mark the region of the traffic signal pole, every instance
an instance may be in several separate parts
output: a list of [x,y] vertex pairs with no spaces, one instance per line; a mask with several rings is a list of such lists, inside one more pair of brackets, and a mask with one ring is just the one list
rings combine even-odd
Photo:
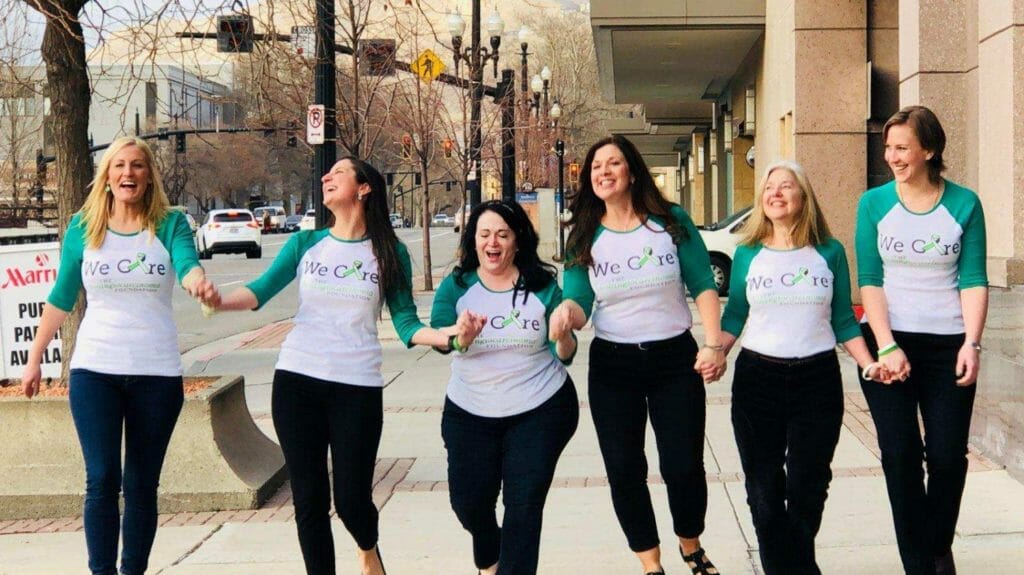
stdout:
[[324,130],[324,143],[314,146],[314,154],[312,186],[312,199],[313,207],[316,211],[316,228],[321,228],[326,224],[328,212],[323,203],[322,175],[328,172],[336,161],[337,154],[336,101],[335,26],[334,0],[316,0],[316,12],[315,35],[316,40],[315,95],[315,104],[322,104],[325,108],[323,124]]

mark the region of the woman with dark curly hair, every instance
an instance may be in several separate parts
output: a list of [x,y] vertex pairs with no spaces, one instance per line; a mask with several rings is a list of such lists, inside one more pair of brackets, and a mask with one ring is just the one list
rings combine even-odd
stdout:
[[[583,165],[590,178],[582,177],[579,195],[572,208],[572,229],[567,246],[564,301],[551,317],[553,335],[584,327],[592,311],[596,336],[591,347],[589,370],[590,406],[609,480],[614,508],[631,549],[636,553],[646,573],[662,573],[659,540],[647,480],[648,467],[643,447],[648,415],[656,436],[662,476],[666,485],[680,551],[694,575],[717,575],[698,538],[704,529],[708,490],[703,462],[705,411],[705,382],[717,381],[726,370],[720,327],[720,306],[705,246],[687,212],[663,198],[639,152],[629,140],[617,134],[598,141],[589,150]],[[685,291],[692,293],[705,330],[705,344],[699,349],[690,331],[693,322]]]
[[[463,527],[472,534],[474,563],[485,575],[529,575],[537,572],[543,508],[559,456],[578,426],[578,402],[575,388],[565,368],[575,354],[576,342],[570,331],[549,342],[548,317],[562,299],[552,266],[542,263],[537,255],[538,237],[523,208],[515,202],[492,201],[478,205],[470,215],[460,246],[459,264],[438,289],[432,309],[431,326],[440,327],[460,323],[459,335],[450,336],[449,348],[455,350],[442,418],[442,433],[447,453],[451,505]],[[503,490],[504,518],[499,528],[495,513],[498,492]]]

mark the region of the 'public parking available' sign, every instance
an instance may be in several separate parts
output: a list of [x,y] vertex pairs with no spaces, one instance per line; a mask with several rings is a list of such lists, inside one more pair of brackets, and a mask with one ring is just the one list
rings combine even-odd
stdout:
[[[55,242],[47,243],[0,246],[0,352],[4,360],[0,364],[0,378],[20,378],[40,321],[44,302],[55,282],[59,260],[59,244]],[[41,369],[43,377],[59,377],[61,370],[61,342],[59,336],[48,345],[44,353]]]

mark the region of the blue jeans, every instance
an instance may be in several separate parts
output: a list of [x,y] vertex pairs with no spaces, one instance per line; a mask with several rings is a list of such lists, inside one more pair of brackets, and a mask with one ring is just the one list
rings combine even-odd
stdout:
[[[534,575],[537,571],[544,504],[552,481],[558,459],[577,427],[579,410],[577,395],[570,377],[556,394],[539,406],[524,413],[506,417],[488,418],[469,413],[446,398],[442,421],[442,434],[448,454],[448,471],[451,505],[463,527],[472,534],[475,565],[482,570],[498,562],[498,575]],[[499,529],[495,512],[499,490],[503,492],[504,516]]]
[[828,488],[832,475],[830,465],[839,439],[844,409],[844,400],[839,362],[834,350],[800,359],[788,360],[773,358],[742,349],[736,361],[732,390],[732,422],[744,473],[747,496],[758,541],[760,559],[766,575],[822,575],[815,559],[815,538],[819,530]]
[[[911,376],[905,381],[886,385],[861,379],[861,385],[875,423],[900,555],[907,575],[934,575],[935,559],[948,553],[952,545],[968,468],[967,449],[971,416],[977,385],[961,387],[956,384],[956,363],[958,352],[964,341],[964,334],[940,335],[894,331],[892,335],[911,363]],[[877,342],[866,323],[861,327],[870,350],[877,354]],[[919,412],[925,430],[922,438],[918,420]],[[927,467],[927,484],[923,475]]]
[[[121,573],[125,575],[142,575],[146,569],[157,526],[157,487],[168,444],[184,400],[182,377],[114,375],[98,373],[83,369],[72,369],[70,377],[70,407],[86,465],[86,489],[84,507],[84,528],[91,572],[95,575],[115,575],[119,534],[123,537]],[[119,496],[123,490],[125,500],[123,522],[119,525]],[[124,432],[125,455],[123,473],[121,460],[122,428]]]

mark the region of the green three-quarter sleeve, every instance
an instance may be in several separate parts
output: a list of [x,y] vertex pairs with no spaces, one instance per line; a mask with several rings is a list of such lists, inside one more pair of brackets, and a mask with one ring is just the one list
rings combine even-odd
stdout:
[[987,256],[985,219],[981,202],[976,199],[966,222],[960,223],[963,229],[962,242],[962,248],[958,264],[959,279],[958,286],[960,290],[988,285],[986,264]]
[[[552,313],[562,300],[562,290],[559,288],[556,280],[553,279],[537,296],[545,304],[545,327],[550,326],[550,317]],[[553,356],[565,365],[570,365],[575,357],[578,346],[568,358],[564,359],[560,358],[557,353],[557,342],[549,340],[548,343],[549,349]],[[572,338],[577,341],[575,332],[571,331]]]
[[400,340],[408,347],[412,347],[412,338],[417,332],[426,326],[418,319],[416,306],[412,293],[412,268],[410,256],[405,245],[398,241],[396,249],[403,276],[405,280],[404,285],[391,286],[386,293],[387,304],[391,315],[393,325]]
[[843,343],[861,335],[860,328],[852,309],[851,285],[849,268],[844,246],[837,240],[831,239],[818,248],[834,276],[831,310],[831,326],[838,342]]
[[158,227],[157,236],[168,252],[177,276],[177,280],[180,284],[183,278],[194,268],[200,265],[190,227],[183,213],[171,210]]
[[258,304],[255,309],[259,309],[268,301],[288,285],[296,276],[299,263],[303,255],[308,248],[316,243],[323,234],[317,231],[303,231],[293,235],[283,247],[267,270],[258,278],[245,285],[256,297]]
[[457,287],[454,274],[449,274],[442,282],[435,294],[431,310],[430,325],[434,328],[442,328],[451,326],[456,323],[458,314],[456,305],[459,299],[466,291]]
[[760,245],[754,247],[739,245],[734,254],[729,286],[729,297],[723,313],[721,325],[722,329],[738,338],[741,334],[749,314],[749,303],[746,292],[746,282],[749,269],[752,259],[760,249]]
[[51,305],[66,312],[72,312],[82,286],[82,280],[81,269],[85,247],[84,226],[81,220],[81,214],[75,214],[66,228],[61,249],[61,256],[56,281],[46,301]]
[[671,212],[687,237],[677,245],[677,252],[680,262],[680,270],[683,282],[694,298],[708,290],[717,291],[710,265],[710,258],[703,240],[689,215],[679,205],[673,205]]
[[858,285],[862,287],[871,286],[882,287],[884,282],[884,274],[882,261],[878,248],[877,227],[880,216],[876,211],[873,201],[878,192],[869,191],[861,197],[858,206],[855,227],[855,249],[858,271]]
[[589,320],[595,300],[595,294],[591,285],[588,267],[576,264],[574,254],[568,251],[563,275],[563,282],[564,288],[562,294],[563,300],[571,300],[578,304],[584,311],[585,317]]

